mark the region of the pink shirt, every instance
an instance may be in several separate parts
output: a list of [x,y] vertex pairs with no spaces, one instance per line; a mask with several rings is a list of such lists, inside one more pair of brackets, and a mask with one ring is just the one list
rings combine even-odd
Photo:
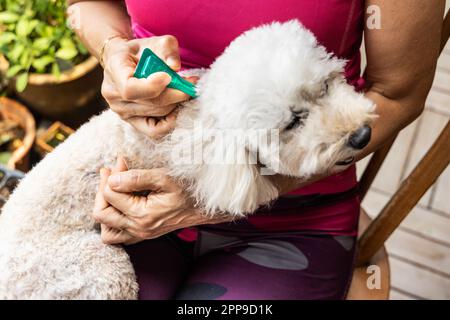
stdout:
[[[207,67],[219,56],[230,42],[244,31],[256,26],[274,21],[285,21],[296,18],[315,34],[321,44],[338,56],[348,60],[345,71],[346,79],[358,89],[363,88],[364,82],[360,75],[360,57],[359,50],[362,38],[364,13],[364,0],[206,0],[126,0],[127,9],[132,21],[132,28],[136,38],[140,38],[169,34],[174,35],[179,41],[182,64],[183,68]],[[333,213],[330,217],[330,210],[314,210],[313,219],[309,219],[307,213],[303,214],[300,224],[305,227],[329,231],[331,233],[352,233],[358,216],[359,203],[350,204],[343,202],[333,206]],[[329,177],[303,188],[296,190],[290,194],[333,193],[345,191],[357,185],[356,170],[353,166],[343,172]],[[266,218],[252,221],[258,225],[265,225]],[[291,219],[286,219],[286,228],[293,225]],[[279,228],[283,228],[283,220]]]

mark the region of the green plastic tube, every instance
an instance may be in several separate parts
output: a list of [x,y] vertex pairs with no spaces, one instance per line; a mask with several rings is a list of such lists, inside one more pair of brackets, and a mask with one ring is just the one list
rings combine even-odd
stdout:
[[152,51],[148,48],[144,49],[144,50],[136,68],[134,75],[134,77],[139,78],[146,78],[150,75],[156,72],[165,72],[171,76],[171,81],[167,87],[175,89],[182,91],[195,99],[197,97],[195,87],[195,85],[188,81],[182,78],[178,73],[174,71]]

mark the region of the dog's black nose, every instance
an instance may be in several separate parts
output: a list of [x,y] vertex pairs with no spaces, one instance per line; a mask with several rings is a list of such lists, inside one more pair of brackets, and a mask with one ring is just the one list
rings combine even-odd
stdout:
[[371,136],[371,130],[370,126],[366,125],[364,125],[350,135],[350,137],[348,141],[348,145],[353,148],[359,150],[364,148],[369,143]]

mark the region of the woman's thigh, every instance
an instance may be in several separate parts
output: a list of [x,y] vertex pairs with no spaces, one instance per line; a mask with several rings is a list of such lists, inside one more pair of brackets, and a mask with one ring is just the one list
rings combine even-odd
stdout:
[[141,242],[134,245],[126,246],[125,249],[129,255],[135,270],[139,287],[139,299],[144,300],[159,300],[172,299],[177,289],[185,278],[190,260],[190,254],[189,250],[171,234],[159,238]]
[[[350,236],[310,235],[296,235],[296,236],[256,239],[242,243],[231,241],[232,245],[213,250],[199,257],[194,264],[188,277],[177,294],[176,299],[327,299],[344,299],[351,279],[353,264],[355,238]],[[210,243],[218,243],[225,238],[221,234],[219,240],[209,239]],[[207,236],[214,238],[214,233]]]

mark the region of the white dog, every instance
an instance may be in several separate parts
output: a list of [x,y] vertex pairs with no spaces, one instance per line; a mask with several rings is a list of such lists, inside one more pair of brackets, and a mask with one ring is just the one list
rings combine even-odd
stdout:
[[[90,215],[98,185],[100,168],[113,166],[119,153],[124,155],[130,168],[166,167],[174,179],[186,186],[189,193],[207,213],[226,212],[233,215],[247,214],[278,197],[278,192],[268,176],[261,173],[261,165],[274,172],[303,178],[345,167],[352,161],[357,151],[365,146],[370,138],[369,123],[374,111],[374,104],[348,85],[342,75],[345,62],[329,55],[317,42],[314,36],[295,20],[283,24],[275,23],[250,30],[237,38],[202,76],[198,84],[198,98],[183,105],[178,116],[177,127],[172,134],[160,141],[151,140],[135,130],[110,110],[92,119],[27,174],[4,207],[0,219],[0,298],[87,299],[136,299],[138,289],[133,268],[125,251],[120,246],[104,245]],[[270,134],[263,148],[259,144],[261,139],[248,139],[238,162],[186,161],[185,153],[196,146],[201,146],[203,157],[216,160],[232,155],[236,151],[229,147],[235,142],[241,143],[242,135],[228,134],[210,139],[211,129],[227,132],[261,132]]]

